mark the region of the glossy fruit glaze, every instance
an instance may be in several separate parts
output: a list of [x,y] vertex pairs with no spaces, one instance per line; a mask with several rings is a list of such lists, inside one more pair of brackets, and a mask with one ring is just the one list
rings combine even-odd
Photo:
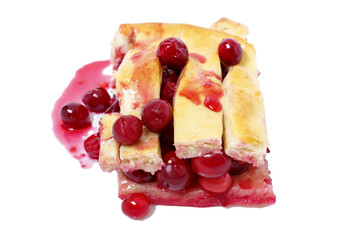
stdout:
[[220,99],[225,94],[220,84],[214,82],[208,77],[214,77],[219,80],[221,80],[221,77],[212,72],[202,70],[202,69],[198,68],[198,78],[192,79],[191,83],[185,86],[179,93],[179,95],[185,97],[197,105],[203,104],[201,98],[203,95],[205,98],[203,102],[204,106],[215,112],[220,112],[222,109],[222,105]]
[[202,63],[202,64],[206,62],[207,58],[206,60],[206,57],[200,54],[196,53],[189,53],[189,57],[191,57],[197,60],[201,63]]
[[[88,64],[84,66],[77,71],[75,76],[69,84],[55,104],[52,112],[53,130],[56,137],[59,141],[75,159],[79,160],[80,164],[82,168],[90,168],[96,160],[91,159],[86,152],[83,145],[84,141],[88,136],[97,132],[98,130],[98,121],[92,121],[92,125],[81,129],[71,130],[64,126],[61,120],[60,115],[61,108],[66,104],[70,102],[76,102],[81,103],[83,95],[88,91],[97,87],[101,87],[108,88],[111,77],[110,75],[104,75],[103,72],[106,68],[110,67],[110,63],[109,59],[104,61],[99,61]],[[103,114],[90,113],[90,119],[98,119]]]

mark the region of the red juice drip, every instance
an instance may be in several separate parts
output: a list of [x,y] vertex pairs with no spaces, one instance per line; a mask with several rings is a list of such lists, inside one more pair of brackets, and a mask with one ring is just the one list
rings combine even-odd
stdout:
[[[52,112],[53,128],[54,134],[61,144],[68,150],[70,154],[80,162],[82,168],[90,168],[95,161],[89,158],[83,147],[83,142],[90,134],[98,131],[97,121],[93,121],[93,125],[82,129],[71,130],[63,126],[60,115],[60,111],[62,106],[70,102],[75,102],[82,103],[82,97],[86,92],[99,86],[109,88],[111,76],[102,74],[104,69],[110,66],[110,60],[106,60],[104,61],[99,61],[88,64],[78,70],[75,76],[66,88],[55,104]],[[99,115],[90,112],[91,117],[93,118]]]
[[219,112],[222,110],[222,105],[220,101],[220,99],[223,95],[223,91],[221,88],[217,87],[209,86],[209,84],[205,84],[204,87],[205,88],[204,93],[205,97],[204,101],[204,105],[208,108],[212,110],[212,111]]
[[201,98],[202,94],[205,97],[204,102],[204,106],[215,112],[220,112],[222,109],[222,105],[220,101],[221,98],[224,94],[222,87],[218,84],[213,82],[213,81],[207,78],[211,76],[219,79],[220,77],[215,73],[210,72],[206,71],[201,71],[199,75],[200,75],[198,79],[193,79],[193,81],[188,85],[180,91],[179,95],[185,97],[197,105],[201,104]]
[[206,62],[206,57],[202,55],[195,53],[189,53],[189,57],[191,57],[197,60],[202,64]]

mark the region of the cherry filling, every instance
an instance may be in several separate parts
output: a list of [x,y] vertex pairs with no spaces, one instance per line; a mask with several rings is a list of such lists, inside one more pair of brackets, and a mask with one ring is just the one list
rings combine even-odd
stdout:
[[137,183],[139,183],[150,182],[155,181],[155,175],[152,175],[151,173],[143,171],[144,170],[135,170],[137,171],[129,172],[124,172],[125,176],[129,179]]
[[220,43],[218,47],[218,53],[221,60],[225,65],[232,66],[236,65],[241,62],[242,54],[242,49],[240,43],[236,40],[232,38],[224,38]]
[[178,74],[173,70],[169,68],[165,68],[167,69],[163,69],[162,78],[162,86],[161,84],[162,90],[168,82],[171,82],[176,83],[178,79]]
[[175,151],[171,151],[166,154],[163,158],[164,166],[161,170],[157,171],[156,174],[157,183],[163,188],[172,191],[177,191],[185,189],[191,182],[193,178],[193,172],[189,163],[185,159],[180,159],[176,156]]
[[249,163],[246,162],[233,160],[231,166],[231,168],[229,172],[232,175],[238,175],[246,171],[248,167]]
[[160,135],[160,140],[163,145],[169,146],[173,147],[174,143],[174,130],[173,121],[164,129],[163,129]]
[[193,158],[191,162],[192,168],[196,174],[197,173],[200,176],[210,178],[220,177],[229,171],[231,167],[232,162],[230,157],[229,157],[223,153],[211,153],[207,154],[203,155],[205,156],[197,157]]
[[162,91],[161,92],[161,99],[165,100],[166,101],[171,104],[172,107],[173,105],[173,101],[174,95],[175,97],[177,83],[169,81],[169,82],[166,83]]
[[183,41],[177,38],[170,37],[162,41],[159,45],[157,53],[157,57],[158,57],[162,65],[164,65],[172,69],[177,70],[181,70],[186,63],[188,59],[188,51],[187,47]]
[[203,189],[204,189],[212,193],[214,193],[218,194],[227,192],[231,187],[232,185],[232,179],[230,174],[228,173],[227,173],[222,176],[214,178],[211,178],[199,177],[199,183]]
[[228,73],[229,69],[229,67],[224,65],[225,64],[221,63],[222,78],[223,81],[224,79]]
[[146,196],[146,195],[139,193],[133,193],[135,194],[131,194],[127,197],[126,197],[122,203],[122,210],[124,214],[131,218],[136,219],[141,219],[147,216],[150,210],[150,201]]
[[120,108],[119,101],[118,102],[117,98],[105,112],[105,114],[109,113],[120,112]]

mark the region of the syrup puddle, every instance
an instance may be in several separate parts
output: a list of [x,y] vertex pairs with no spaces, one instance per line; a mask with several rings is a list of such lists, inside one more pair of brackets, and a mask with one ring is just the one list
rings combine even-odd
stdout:
[[70,102],[75,102],[82,103],[82,96],[88,91],[97,87],[103,87],[109,90],[109,85],[111,78],[111,67],[109,71],[109,68],[111,64],[109,60],[98,61],[88,64],[77,70],[75,76],[66,88],[55,104],[52,112],[53,130],[56,137],[59,141],[75,159],[79,160],[81,167],[85,169],[91,168],[96,161],[88,157],[83,145],[83,141],[90,135],[98,131],[99,125],[99,120],[103,114],[97,114],[90,112],[90,116],[92,121],[92,125],[86,128],[74,130],[66,128],[62,123],[60,116],[60,111],[62,106]]

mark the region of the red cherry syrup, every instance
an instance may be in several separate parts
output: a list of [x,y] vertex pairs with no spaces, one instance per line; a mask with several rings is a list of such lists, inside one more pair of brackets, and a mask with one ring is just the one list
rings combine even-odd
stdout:
[[[111,65],[109,59],[104,61],[99,61],[88,64],[79,69],[74,77],[55,104],[52,112],[53,128],[54,133],[59,142],[64,145],[64,146],[75,159],[79,160],[80,164],[82,168],[90,168],[96,160],[89,158],[83,145],[85,139],[90,135],[98,131],[98,121],[92,121],[92,125],[79,129],[69,129],[61,121],[60,113],[62,106],[70,102],[75,102],[82,103],[82,96],[88,91],[97,87],[102,87],[108,89],[111,77],[110,75],[104,75],[102,71]],[[100,118],[101,114],[90,113],[90,118],[95,119]]]

